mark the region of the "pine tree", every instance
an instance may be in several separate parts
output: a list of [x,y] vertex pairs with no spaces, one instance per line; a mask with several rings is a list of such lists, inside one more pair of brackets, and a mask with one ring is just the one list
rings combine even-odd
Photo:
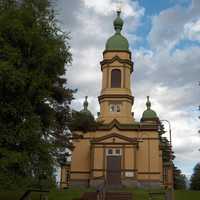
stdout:
[[193,173],[191,177],[191,183],[190,188],[193,190],[200,190],[200,163],[198,163],[194,168]]
[[73,97],[73,90],[66,88],[66,79],[60,77],[65,74],[65,65],[69,65],[72,59],[68,42],[69,38],[67,34],[63,33],[59,28],[56,22],[55,15],[49,0],[0,0],[0,189],[27,186],[31,184],[37,184],[41,177],[45,178],[49,184],[53,182],[53,168],[60,153],[65,152],[65,148],[70,146],[70,142],[68,142],[67,121],[70,118],[69,113],[69,105]]
[[159,135],[160,143],[162,147],[162,153],[163,163],[167,163],[170,162],[170,156],[172,156],[172,160],[176,159],[175,158],[174,152],[172,150],[171,154],[172,152],[172,155],[170,155],[170,145],[169,141],[166,137],[162,136],[166,133],[165,128],[162,122],[160,122],[159,127],[159,131],[158,129]]
[[182,173],[180,169],[174,165],[173,167],[173,171],[174,185],[174,189],[177,189],[182,190],[186,189],[186,176],[183,174]]

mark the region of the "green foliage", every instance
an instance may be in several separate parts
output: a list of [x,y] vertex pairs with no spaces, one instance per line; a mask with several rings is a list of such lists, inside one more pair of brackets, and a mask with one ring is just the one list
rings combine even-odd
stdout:
[[191,179],[191,185],[190,186],[192,190],[200,190],[200,163],[198,163],[194,168],[193,173]]
[[[161,123],[160,122],[159,131],[160,144],[162,148],[162,154],[163,164],[168,163],[172,162],[171,161],[170,159],[174,160],[175,156],[174,155],[174,151],[170,152],[170,144],[169,140],[165,137],[162,136],[166,133],[166,132],[163,124]],[[176,189],[186,189],[186,178],[184,174],[183,175],[180,169],[178,169],[173,163],[173,169],[174,187]],[[171,153],[172,155],[169,154]]]
[[174,189],[181,190],[187,189],[186,188],[186,176],[183,174],[182,173],[180,169],[179,169],[175,166],[173,166],[174,185]]
[[[160,144],[162,148],[162,154],[163,162],[166,163],[170,162],[170,144],[169,140],[166,137],[162,136],[166,133],[164,125],[160,122],[158,133],[159,131],[159,134]],[[172,160],[174,160],[175,156],[173,151],[171,152],[172,154]]]
[[60,154],[66,148],[68,135],[65,131],[67,126],[67,121],[69,117],[69,104],[73,97],[73,90],[65,88],[66,80],[60,77],[65,74],[65,65],[70,63],[72,59],[68,42],[69,37],[59,29],[49,0],[0,0],[0,188],[11,188],[27,186],[31,184],[37,184],[41,177],[45,178],[50,185],[53,181],[53,166],[57,158]]
[[91,131],[95,131],[101,123],[100,122],[96,122],[96,121],[93,116],[89,111],[87,112],[79,111],[81,112],[75,111],[72,112],[72,117],[70,122],[69,123],[69,127],[72,132],[75,131],[80,131],[84,132]]

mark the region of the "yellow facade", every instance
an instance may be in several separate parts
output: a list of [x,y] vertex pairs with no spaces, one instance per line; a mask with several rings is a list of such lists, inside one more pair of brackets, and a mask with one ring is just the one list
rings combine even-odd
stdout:
[[134,103],[134,97],[132,96],[131,85],[131,77],[133,73],[133,63],[131,59],[131,52],[122,50],[105,50],[103,53],[103,61],[100,62],[102,74],[102,86],[100,96],[98,97],[100,106],[100,112],[97,120],[103,124],[95,131],[90,131],[86,133],[79,131],[75,133],[76,137],[73,138],[74,149],[72,155],[70,174],[70,185],[80,185],[97,187],[103,184],[111,184],[129,186],[150,186],[163,186],[166,182],[166,177],[170,173],[165,171],[168,174],[163,174],[163,166],[162,151],[160,148],[160,141],[158,131],[158,118],[143,119],[139,122],[135,121],[132,111],[132,107]]
[[163,182],[162,165],[161,151],[159,148],[159,142],[158,133],[155,131],[121,131],[116,128],[114,128],[106,132],[101,131],[92,132],[84,134],[84,138],[80,139],[74,139],[74,145],[75,147],[72,155],[71,172],[71,180],[70,178],[71,185],[97,186],[105,181],[107,176],[107,153],[108,149],[120,149],[121,165],[121,184],[128,186],[139,186],[144,184],[152,186],[152,183],[157,186],[161,186]]

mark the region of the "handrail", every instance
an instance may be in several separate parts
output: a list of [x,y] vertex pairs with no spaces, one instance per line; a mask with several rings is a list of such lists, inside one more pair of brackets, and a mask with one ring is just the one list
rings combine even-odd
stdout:
[[97,190],[97,200],[105,200],[106,192],[106,186],[107,184],[105,179],[102,185],[100,185],[100,186]]
[[[29,198],[32,192],[44,193],[48,193],[49,191],[50,190],[46,190],[34,189],[28,189],[22,196],[19,200],[24,200],[28,199],[28,196]],[[41,195],[40,198],[41,200]]]

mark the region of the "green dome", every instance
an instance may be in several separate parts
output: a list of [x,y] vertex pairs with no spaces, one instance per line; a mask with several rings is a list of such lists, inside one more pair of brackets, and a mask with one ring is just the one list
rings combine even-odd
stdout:
[[150,109],[151,110],[146,110],[143,112],[142,119],[153,119],[157,118],[157,116],[156,112]]
[[113,24],[116,31],[119,31],[117,30],[121,31],[123,26],[123,21],[120,16],[120,13],[122,12],[118,11],[117,13],[117,17],[114,21]]
[[113,23],[115,31],[117,32],[107,40],[106,45],[106,50],[116,50],[125,51],[129,51],[129,45],[128,41],[125,37],[121,35],[121,31],[123,26],[123,21],[120,16],[120,11],[117,12],[117,17],[114,21]]
[[147,98],[147,103],[146,104],[147,108],[143,113],[141,121],[142,119],[142,121],[146,121],[157,120],[158,118],[156,112],[151,109],[151,102],[149,100],[149,95]]
[[114,35],[107,40],[106,46],[106,50],[117,50],[128,51],[129,49],[129,47],[128,40],[123,36],[119,33],[115,33],[115,35]]
[[93,117],[92,113],[88,110],[88,103],[87,98],[89,97],[85,96],[85,100],[83,104],[83,108],[84,107],[80,112],[86,115],[87,116],[91,117],[92,116]]

